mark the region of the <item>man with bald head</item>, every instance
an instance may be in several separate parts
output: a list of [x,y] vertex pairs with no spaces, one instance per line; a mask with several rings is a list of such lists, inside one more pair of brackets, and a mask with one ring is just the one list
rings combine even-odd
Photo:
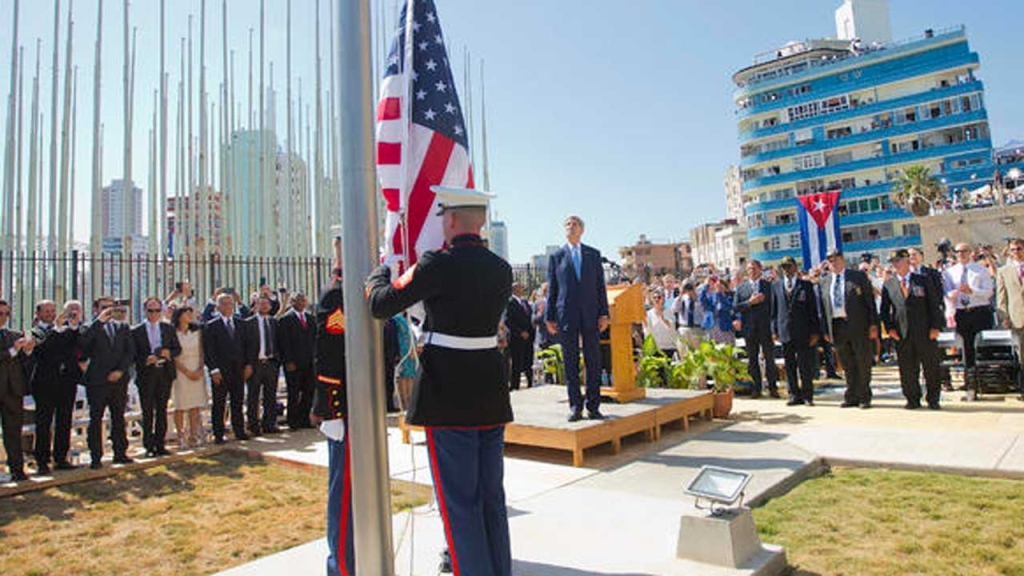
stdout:
[[966,400],[975,400],[977,392],[977,380],[975,372],[975,338],[978,333],[993,328],[993,313],[991,302],[994,291],[993,279],[986,268],[974,262],[972,248],[967,243],[958,243],[954,248],[957,263],[945,270],[943,274],[945,294],[955,308],[956,331],[964,340]]

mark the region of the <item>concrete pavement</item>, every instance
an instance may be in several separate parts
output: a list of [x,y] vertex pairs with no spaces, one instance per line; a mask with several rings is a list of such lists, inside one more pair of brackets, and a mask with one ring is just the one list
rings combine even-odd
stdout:
[[[755,503],[782,493],[828,464],[874,465],[1024,478],[1024,404],[1015,398],[993,397],[969,404],[958,401],[960,393],[944,393],[943,411],[905,411],[894,370],[886,368],[876,371],[874,408],[867,410],[839,408],[842,390],[838,382],[819,389],[816,406],[786,406],[783,400],[736,398],[732,421],[696,422],[689,432],[667,431],[658,442],[648,443],[639,436],[628,439],[617,456],[606,446],[589,450],[584,468],[572,468],[566,453],[510,446],[506,455],[506,487],[516,575],[678,575],[672,563],[680,515],[693,509],[693,502],[682,493],[685,484],[702,464],[714,464],[753,473],[746,500]],[[444,545],[440,519],[432,505],[394,516],[397,573],[436,575],[437,555]],[[322,539],[227,571],[228,575],[321,574],[326,547]],[[315,434],[248,444],[270,456],[324,466],[327,454]],[[390,462],[392,477],[430,483],[423,444],[401,445],[397,429],[389,429]]]

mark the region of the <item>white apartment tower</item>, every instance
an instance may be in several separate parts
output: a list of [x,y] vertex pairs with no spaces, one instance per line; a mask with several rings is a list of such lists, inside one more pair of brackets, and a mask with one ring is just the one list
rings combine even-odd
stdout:
[[886,44],[892,42],[892,35],[889,12],[888,0],[845,0],[835,13],[837,39],[848,40],[859,39],[865,46],[873,43]]

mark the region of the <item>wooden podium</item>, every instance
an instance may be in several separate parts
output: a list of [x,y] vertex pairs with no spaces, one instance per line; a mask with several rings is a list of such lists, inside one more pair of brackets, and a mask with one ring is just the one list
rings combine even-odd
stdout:
[[611,350],[612,386],[602,388],[601,394],[622,403],[644,398],[647,390],[637,387],[633,354],[632,331],[632,324],[643,322],[645,317],[643,286],[639,284],[623,284],[607,287],[607,293],[610,316],[610,325],[609,329]]

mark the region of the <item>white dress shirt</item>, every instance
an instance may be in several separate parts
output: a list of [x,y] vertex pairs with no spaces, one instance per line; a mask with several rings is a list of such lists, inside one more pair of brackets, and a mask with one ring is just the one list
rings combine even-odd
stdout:
[[[943,272],[944,288],[946,294],[953,302],[957,310],[991,305],[991,300],[994,290],[993,280],[987,269],[976,263],[971,262],[965,265],[959,263],[948,268]],[[971,290],[971,295],[957,292],[962,283],[966,283]]]
[[147,334],[151,353],[155,354],[157,350],[161,347],[160,324],[159,322],[152,322],[146,321]]

